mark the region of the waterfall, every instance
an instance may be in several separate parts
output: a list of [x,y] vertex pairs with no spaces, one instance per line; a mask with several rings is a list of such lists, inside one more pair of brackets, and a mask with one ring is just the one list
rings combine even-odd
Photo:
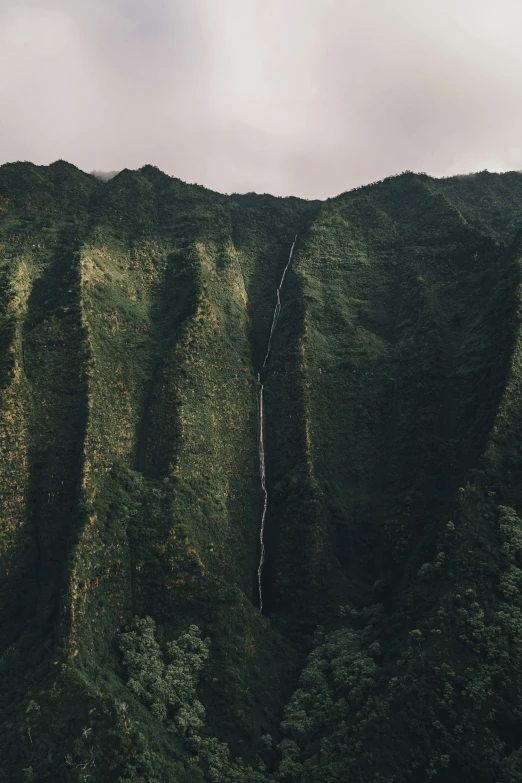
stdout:
[[288,260],[283,272],[281,280],[276,292],[277,301],[274,312],[267,348],[267,351],[262,366],[265,367],[267,361],[271,350],[272,340],[281,309],[280,293],[286,273],[290,265],[295,244],[297,238],[297,234],[291,247]]
[[[262,571],[265,558],[264,531],[268,502],[268,494],[266,486],[265,452],[264,437],[264,407],[263,396],[264,384],[261,384],[259,394],[259,456],[261,487],[263,496],[263,506],[261,518],[260,535],[260,559],[258,569],[258,581],[260,612],[263,612],[262,587]],[[281,309],[280,293],[285,277],[287,271],[290,265],[294,248],[297,238],[297,233],[290,249],[288,260],[283,272],[276,294],[277,299],[268,340],[267,349],[262,366],[264,368],[268,360],[272,345],[272,340],[278,320]],[[260,373],[258,372],[257,378],[260,383]]]

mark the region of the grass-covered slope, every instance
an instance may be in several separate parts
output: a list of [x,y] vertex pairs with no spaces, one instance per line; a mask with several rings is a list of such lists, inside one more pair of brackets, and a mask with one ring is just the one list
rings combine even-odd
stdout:
[[[522,538],[520,323],[522,176],[514,173],[439,180],[407,173],[320,203],[253,195],[228,197],[184,183],[148,166],[102,182],[61,161],[46,168],[23,163],[0,166],[0,606],[1,614],[0,758],[6,781],[294,781],[474,781],[512,783],[520,779],[522,661],[520,657]],[[258,372],[264,385],[268,503],[263,584],[265,614],[258,611],[257,578],[261,500],[258,453]],[[282,292],[282,307],[268,363],[262,368],[279,283],[295,234],[299,235]]]

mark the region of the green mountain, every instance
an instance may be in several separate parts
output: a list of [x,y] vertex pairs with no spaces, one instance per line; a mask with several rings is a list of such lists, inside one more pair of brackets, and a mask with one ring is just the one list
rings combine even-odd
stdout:
[[[123,171],[105,182],[61,160],[45,168],[21,162],[0,166],[0,765],[3,781],[49,783],[405,783],[521,783],[522,767],[522,175],[516,172],[436,179],[407,172],[322,202],[254,194],[225,196],[168,176],[154,167]],[[267,499],[259,602],[263,495],[259,471],[262,430]]]

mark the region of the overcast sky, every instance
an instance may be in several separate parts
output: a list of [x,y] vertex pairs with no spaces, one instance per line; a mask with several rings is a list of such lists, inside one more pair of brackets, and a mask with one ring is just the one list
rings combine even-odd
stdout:
[[492,171],[522,169],[522,0],[209,0],[0,0],[0,161],[29,160],[42,165],[62,157],[86,171],[137,168],[149,162],[174,176],[227,193],[253,191],[320,199],[407,169],[439,176],[488,169]]

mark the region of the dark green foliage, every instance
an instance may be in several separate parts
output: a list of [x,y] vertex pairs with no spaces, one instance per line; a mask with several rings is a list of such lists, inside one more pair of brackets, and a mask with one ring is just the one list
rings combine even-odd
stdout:
[[[59,160],[47,168],[21,162],[0,167],[0,758],[6,781],[126,783],[345,783],[422,783],[518,783],[522,778],[522,359],[521,256],[522,174],[481,174],[439,180],[408,172],[323,202],[253,194],[224,196],[167,176],[153,166],[121,171],[106,182]],[[265,387],[268,504],[263,614],[257,610],[260,504],[258,449],[258,372]],[[283,306],[266,367],[262,367],[281,274],[296,232],[299,237],[282,292]]]
[[123,663],[128,675],[127,688],[145,704],[159,721],[166,722],[168,729],[184,741],[186,751],[190,756],[187,764],[194,766],[200,761],[205,772],[205,778],[211,783],[240,783],[248,781],[261,783],[264,778],[240,762],[232,759],[228,747],[216,739],[203,736],[205,709],[197,697],[196,688],[200,673],[209,655],[209,640],[202,640],[198,627],[193,625],[175,641],[167,643],[164,657],[155,636],[155,622],[149,617],[141,619],[136,618],[131,631],[120,635],[120,647],[123,653]]
[[164,663],[162,653],[154,635],[155,625],[151,617],[135,620],[134,629],[120,636],[120,648],[123,653],[123,664],[129,676],[127,683],[129,690],[141,700],[159,720],[164,721],[169,712],[178,732],[181,736],[199,734],[203,724],[201,718],[204,714],[204,709],[196,697],[196,685],[200,671],[208,657],[209,640],[202,641],[198,627],[193,625],[175,641],[167,643],[166,654],[167,663]]

